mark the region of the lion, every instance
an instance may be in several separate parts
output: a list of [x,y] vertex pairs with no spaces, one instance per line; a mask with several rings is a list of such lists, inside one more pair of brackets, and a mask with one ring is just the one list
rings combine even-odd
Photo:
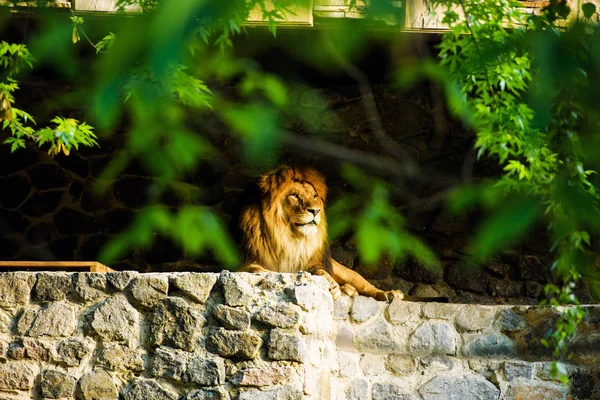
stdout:
[[258,181],[259,196],[256,200],[245,207],[241,214],[240,225],[243,243],[244,266],[241,271],[254,273],[271,271],[289,273],[304,271],[324,277],[329,283],[329,289],[335,301],[343,293],[351,296],[362,295],[384,301],[396,298],[414,301],[448,301],[443,298],[431,298],[407,296],[400,290],[381,290],[370,283],[358,273],[336,261],[330,254],[327,233],[327,222],[324,208],[327,195],[327,188],[323,176],[312,168],[302,167],[282,166],[276,170],[261,176]]

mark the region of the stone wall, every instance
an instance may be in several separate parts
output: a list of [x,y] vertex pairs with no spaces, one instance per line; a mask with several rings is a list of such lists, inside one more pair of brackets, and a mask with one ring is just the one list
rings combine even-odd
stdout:
[[104,400],[121,398],[128,400],[157,399],[276,399],[325,398],[329,390],[330,360],[335,352],[331,320],[332,302],[324,280],[304,274],[272,274],[265,276],[224,272],[220,274],[140,274],[128,272],[103,274],[83,273],[5,273],[0,276],[0,399],[69,398]]
[[303,274],[236,274],[225,271],[219,274],[173,273],[166,274],[110,273],[105,275],[88,273],[4,273],[0,275],[0,399],[162,399],[168,400],[231,399],[261,400],[316,399],[404,400],[469,399],[593,399],[599,397],[600,307],[587,306],[588,314],[569,346],[575,353],[568,367],[572,384],[566,388],[549,379],[549,354],[531,339],[541,338],[556,314],[549,308],[426,304],[395,301],[390,304],[363,297],[331,299],[324,279]]
[[471,400],[557,400],[600,399],[600,306],[586,306],[587,316],[578,328],[578,332],[568,343],[573,356],[565,365],[571,382],[567,387],[550,378],[551,353],[538,342],[556,320],[557,312],[550,307],[421,303],[394,301],[389,304],[364,297],[341,297],[334,305],[337,359],[333,389],[334,398],[353,400],[382,400],[391,399],[414,400],[446,400],[450,399]]

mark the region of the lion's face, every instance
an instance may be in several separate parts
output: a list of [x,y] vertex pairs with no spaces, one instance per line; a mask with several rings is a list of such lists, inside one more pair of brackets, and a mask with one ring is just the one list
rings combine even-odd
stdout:
[[253,263],[274,271],[285,272],[295,272],[309,269],[322,262],[327,246],[327,224],[324,207],[326,203],[327,189],[323,176],[311,168],[283,166],[276,170],[261,176],[258,181],[260,196],[258,203],[251,205],[245,209],[240,222],[244,233],[245,259],[246,263]]
[[326,221],[324,212],[327,190],[323,177],[312,168],[295,168],[284,166],[273,172],[262,176],[259,181],[259,185],[263,193],[263,205],[273,213],[272,226],[277,226],[281,229],[288,229],[295,238],[315,239],[315,244],[320,241],[322,245],[326,239]]
[[292,230],[297,233],[305,236],[316,235],[318,232],[318,227],[321,222],[323,211],[323,200],[319,195],[311,183],[305,181],[301,182],[293,182],[286,191],[281,200],[281,205],[285,220],[288,222]]

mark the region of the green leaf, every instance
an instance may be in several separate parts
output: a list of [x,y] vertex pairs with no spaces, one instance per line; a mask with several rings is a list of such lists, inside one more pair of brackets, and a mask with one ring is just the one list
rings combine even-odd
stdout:
[[584,3],[581,7],[583,13],[585,18],[590,19],[596,11],[596,7],[595,4],[591,3]]
[[248,156],[256,163],[268,163],[270,160],[269,155],[273,155],[278,144],[278,131],[277,116],[274,110],[254,104],[238,107],[230,107],[224,111],[224,115],[226,121],[232,128],[236,132],[241,136],[244,141]]
[[519,238],[523,237],[535,221],[541,212],[541,206],[537,200],[530,198],[519,198],[507,201],[504,205],[483,222],[471,245],[471,253],[476,260],[483,260],[500,250]]
[[287,93],[285,87],[281,81],[277,78],[273,76],[265,76],[263,84],[265,94],[273,104],[277,107],[284,107],[287,103]]
[[363,219],[363,222],[358,225],[356,236],[356,245],[362,261],[363,261],[367,264],[371,264],[376,262],[382,254],[384,247],[384,243],[381,230],[375,223],[367,221]]

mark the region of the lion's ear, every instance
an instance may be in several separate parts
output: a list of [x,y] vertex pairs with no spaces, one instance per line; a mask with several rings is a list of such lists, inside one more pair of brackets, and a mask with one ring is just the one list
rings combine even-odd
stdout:
[[273,183],[273,174],[267,174],[260,176],[258,181],[258,185],[260,189],[263,194],[269,193],[272,187]]
[[258,181],[259,189],[265,194],[271,193],[281,186],[286,182],[291,179],[292,169],[287,166],[283,166],[275,170],[261,176]]
[[316,191],[318,195],[322,198],[323,202],[325,202],[327,197],[327,192],[328,190],[325,181],[325,179],[322,174],[311,168],[309,168],[304,171],[305,179],[312,184]]

